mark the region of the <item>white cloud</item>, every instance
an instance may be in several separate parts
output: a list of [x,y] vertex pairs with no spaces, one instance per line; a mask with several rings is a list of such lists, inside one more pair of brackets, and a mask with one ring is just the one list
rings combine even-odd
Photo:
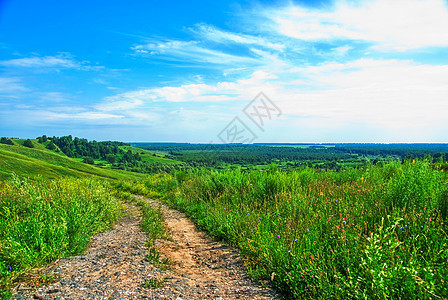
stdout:
[[83,61],[83,62],[78,61],[71,57],[71,55],[67,53],[63,53],[56,56],[47,56],[39,57],[41,56],[26,57],[14,59],[0,61],[0,66],[8,67],[21,68],[25,68],[41,70],[60,69],[74,69],[87,71],[92,70],[101,70],[105,68],[102,66],[90,66],[88,62]]
[[41,93],[36,93],[39,98],[43,101],[52,103],[59,102],[64,102],[71,98],[73,98],[73,96],[65,93],[57,92],[39,92]]
[[283,100],[281,104],[291,115],[328,119],[323,123],[331,127],[331,122],[342,122],[347,124],[351,122],[362,122],[375,127],[381,127],[385,129],[405,129],[428,128],[444,122],[448,106],[448,66],[421,65],[407,61],[362,59],[345,64],[331,64],[314,67],[297,69],[296,77],[302,77],[320,89],[316,90],[301,91],[299,87],[292,93],[290,85],[279,97]]
[[338,57],[342,57],[348,54],[349,51],[353,49],[351,46],[347,45],[343,46],[334,48],[331,49],[334,56]]
[[322,40],[361,40],[375,43],[377,49],[386,51],[391,50],[405,51],[404,50],[435,46],[448,46],[448,6],[445,0],[366,0],[361,2],[351,1],[338,1],[331,8],[313,9],[296,6],[290,6],[282,9],[268,10],[264,12],[266,17],[272,21],[274,31],[286,36],[303,40],[317,41]]
[[[262,70],[255,71],[250,77],[234,81],[223,81],[213,85],[199,84],[171,86],[129,92],[108,98],[115,105],[123,109],[122,102],[130,103],[127,111],[122,113],[151,111],[149,104],[162,101],[167,102],[184,103],[188,108],[195,103],[217,103],[221,109],[227,109],[229,113],[242,108],[261,90],[271,98],[284,113],[288,121],[284,124],[292,129],[299,119],[302,129],[325,128],[329,131],[352,126],[362,126],[379,131],[396,131],[400,133],[418,131],[422,134],[428,134],[445,122],[448,102],[448,66],[418,64],[411,61],[361,59],[344,64],[332,63],[293,69],[284,72],[272,73]],[[191,114],[188,119],[199,119],[201,115]],[[172,122],[181,122],[179,119]]]
[[69,58],[50,56],[46,56],[44,57],[32,57],[15,59],[0,61],[0,65],[8,67],[13,67],[34,68],[79,68],[81,64]]
[[168,41],[157,41],[141,45],[137,45],[132,48],[136,54],[158,57],[162,57],[166,59],[191,63],[208,63],[220,65],[231,65],[235,64],[258,65],[259,63],[255,58],[244,56],[229,54],[203,46],[198,41],[183,41],[172,40]]
[[52,120],[88,120],[92,121],[96,120],[96,121],[100,120],[121,119],[125,117],[121,115],[109,114],[100,112],[90,111],[74,113],[50,112],[40,112],[39,115],[43,118],[41,119]]
[[28,89],[24,86],[19,78],[13,77],[0,77],[0,94],[10,93],[14,93],[22,91],[27,91]]
[[281,43],[274,43],[267,40],[261,37],[238,33],[229,32],[227,31],[221,30],[213,26],[208,25],[204,24],[200,24],[195,28],[191,30],[202,38],[208,41],[213,41],[219,43],[227,44],[230,42],[238,44],[255,45],[264,47],[272,50],[281,51],[285,48],[285,45]]

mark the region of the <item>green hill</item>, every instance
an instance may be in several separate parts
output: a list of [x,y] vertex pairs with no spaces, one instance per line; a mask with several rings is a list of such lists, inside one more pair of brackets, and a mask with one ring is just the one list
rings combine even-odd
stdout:
[[23,176],[34,178],[41,176],[44,178],[57,178],[65,176],[80,177],[90,176],[99,178],[120,179],[144,178],[146,175],[137,173],[107,168],[101,168],[83,163],[76,159],[69,158],[60,152],[51,151],[45,148],[45,145],[39,144],[36,140],[32,140],[33,144],[35,148],[22,147],[24,140],[20,139],[13,139],[15,145],[10,145],[0,144],[0,179],[4,180],[10,178],[13,172],[22,177]]
[[154,152],[151,152],[147,150],[131,146],[120,146],[121,149],[126,152],[126,151],[131,150],[133,154],[138,153],[139,153],[141,157],[143,162],[169,164],[173,165],[174,164],[179,164],[182,162],[174,160],[173,159],[165,158],[163,154],[158,154]]

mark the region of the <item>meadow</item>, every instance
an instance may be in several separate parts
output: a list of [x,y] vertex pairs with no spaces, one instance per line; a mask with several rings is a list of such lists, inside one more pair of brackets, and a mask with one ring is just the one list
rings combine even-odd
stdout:
[[45,180],[29,181],[23,178],[13,177],[10,181],[0,182],[0,286],[6,294],[11,284],[33,268],[43,266],[58,258],[80,254],[85,250],[93,234],[109,229],[120,217],[121,205],[110,188],[102,182],[89,179],[81,179],[67,178],[49,181]]
[[[58,258],[84,253],[93,234],[110,228],[121,216],[123,200],[141,206],[143,219],[142,228],[149,237],[147,259],[160,266],[166,267],[154,246],[154,240],[165,236],[162,213],[142,200],[133,200],[131,194],[140,194],[163,201],[176,209],[186,212],[189,217],[210,234],[239,248],[249,275],[272,285],[290,299],[448,299],[448,241],[446,224],[448,212],[448,165],[442,148],[432,149],[434,158],[427,156],[423,148],[416,152],[428,158],[404,159],[413,149],[374,149],[370,146],[350,149],[378,160],[371,164],[367,156],[360,158],[363,162],[354,166],[341,162],[347,152],[341,156],[335,152],[322,155],[323,149],[300,150],[299,156],[308,155],[317,163],[307,164],[291,156],[281,162],[284,153],[295,155],[294,149],[251,148],[237,158],[231,167],[225,167],[227,156],[202,166],[187,161],[175,165],[169,159],[176,154],[163,154],[163,159],[129,146],[124,153],[140,153],[142,161],[147,160],[149,174],[113,169],[109,166],[93,165],[81,162],[79,157],[69,157],[63,153],[48,149],[33,139],[34,149],[21,146],[22,140],[16,139],[13,145],[0,144],[0,259],[0,291],[7,299],[9,287],[18,280],[23,280],[33,268],[43,266]],[[328,154],[338,165],[338,169],[325,165]],[[280,157],[280,164],[267,164],[274,154]],[[183,149],[197,155],[190,148],[201,147],[188,145]],[[37,278],[42,283],[49,279]]]
[[[304,168],[288,172],[279,171],[274,165],[267,171],[253,171],[229,170],[219,171],[199,169],[171,174],[156,174],[139,184],[143,193],[150,193],[161,198],[172,206],[187,213],[196,223],[215,237],[225,240],[238,247],[243,255],[248,272],[255,278],[269,281],[287,296],[296,299],[439,299],[448,297],[448,241],[447,232],[448,188],[446,172],[438,170],[427,160],[414,161],[373,165],[361,169],[347,168],[341,171],[320,171],[310,168]],[[134,185],[133,192],[138,193],[139,187]]]

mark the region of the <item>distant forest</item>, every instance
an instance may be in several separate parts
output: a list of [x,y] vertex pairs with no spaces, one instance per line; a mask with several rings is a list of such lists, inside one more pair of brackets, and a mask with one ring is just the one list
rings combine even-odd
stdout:
[[318,161],[323,162],[335,162],[359,160],[361,158],[368,158],[374,161],[389,158],[394,158],[402,160],[430,157],[435,161],[448,161],[448,144],[254,144],[250,145],[236,144],[192,144],[160,143],[134,143],[133,146],[152,151],[160,151],[166,153],[174,159],[195,164],[215,165],[219,163],[238,164],[251,164],[255,165],[268,164],[275,162],[287,162],[296,165],[300,162]]

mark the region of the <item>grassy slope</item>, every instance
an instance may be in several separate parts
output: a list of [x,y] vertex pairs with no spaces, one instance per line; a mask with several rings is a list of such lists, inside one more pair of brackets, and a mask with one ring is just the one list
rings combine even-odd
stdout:
[[13,146],[9,145],[0,144],[0,179],[6,179],[10,177],[13,172],[21,176],[25,176],[33,178],[40,175],[45,178],[57,178],[65,176],[80,177],[90,176],[102,178],[121,179],[143,178],[145,175],[136,173],[128,172],[120,170],[104,169],[89,165],[67,157],[65,155],[45,149],[43,145],[36,143],[34,149],[27,148],[20,145],[21,140],[14,140],[18,145]]
[[131,150],[133,154],[138,153],[142,154],[141,155],[142,161],[147,162],[153,163],[172,164],[178,164],[182,162],[166,158],[161,154],[157,154],[153,152],[139,148],[130,146],[120,146],[120,148],[126,152],[126,151]]

